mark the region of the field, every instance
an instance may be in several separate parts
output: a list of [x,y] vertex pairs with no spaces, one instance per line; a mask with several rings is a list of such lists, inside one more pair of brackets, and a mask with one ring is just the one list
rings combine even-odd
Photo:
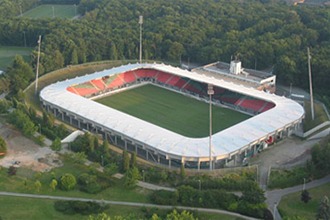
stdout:
[[300,219],[316,219],[315,216],[317,212],[318,208],[320,202],[324,195],[325,196],[330,197],[330,184],[328,184],[308,190],[312,199],[306,204],[307,203],[304,203],[300,200],[301,192],[290,194],[282,198],[282,199],[279,206],[278,207],[282,215],[282,217],[285,217],[289,219],[296,219],[293,217],[297,216],[304,217]]
[[[96,101],[110,107],[121,111],[164,128],[188,137],[192,137],[196,138],[209,136],[209,105],[205,103],[174,92],[151,85],[144,86],[119,93],[98,100]],[[250,116],[225,108],[213,106],[213,133],[216,133],[222,130],[249,118]]]
[[[16,55],[22,55],[23,57],[26,61],[30,61],[30,54],[32,50],[32,48],[20,47],[14,47],[0,46],[0,70],[4,70],[9,66],[10,66],[13,60]],[[23,37],[22,40],[23,42]]]
[[23,17],[34,18],[34,19],[43,18],[72,18],[77,15],[76,14],[77,6],[73,5],[41,5],[28,11],[23,14]]
[[309,101],[305,101],[304,106],[304,107],[306,114],[303,126],[305,132],[329,120],[325,111],[321,104],[314,102],[314,120],[312,120],[311,113],[311,104]]

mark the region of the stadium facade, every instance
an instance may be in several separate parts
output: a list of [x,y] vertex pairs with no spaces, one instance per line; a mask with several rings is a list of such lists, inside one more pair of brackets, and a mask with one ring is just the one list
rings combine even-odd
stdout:
[[213,73],[189,71],[163,64],[146,64],[130,64],[55,83],[44,88],[40,93],[40,99],[43,106],[47,111],[52,113],[58,118],[82,130],[86,130],[100,135],[111,143],[123,149],[134,152],[140,157],[152,162],[170,167],[177,167],[183,164],[188,168],[205,169],[209,167],[209,137],[197,138],[186,137],[93,101],[94,99],[150,83],[203,101],[208,102],[207,85],[213,85],[215,93],[212,97],[212,104],[223,106],[252,115],[253,117],[217,133],[212,136],[212,161],[215,168],[239,165],[247,158],[266,148],[271,144],[290,135],[299,128],[304,117],[304,110],[301,105],[290,99],[224,80]]

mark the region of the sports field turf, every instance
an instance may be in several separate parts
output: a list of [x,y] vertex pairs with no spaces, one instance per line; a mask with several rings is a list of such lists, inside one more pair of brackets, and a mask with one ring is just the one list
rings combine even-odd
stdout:
[[[96,101],[110,107],[121,111],[159,126],[183,135],[189,137],[206,137],[209,133],[209,106],[208,104],[168,90],[151,85],[147,85],[119,93],[97,100]],[[226,108],[222,108],[213,106],[213,133],[216,133],[250,117],[250,116]]]
[[77,6],[71,5],[57,5],[53,4],[55,5],[41,5],[28,11],[23,14],[23,17],[36,18],[34,19],[41,18],[54,18],[52,17],[61,18],[73,18],[76,14]]
[[8,47],[0,46],[0,70],[5,70],[7,67],[11,65],[13,60],[16,55],[22,55],[23,57],[26,61],[30,61],[30,56],[32,49],[33,48],[19,47]]

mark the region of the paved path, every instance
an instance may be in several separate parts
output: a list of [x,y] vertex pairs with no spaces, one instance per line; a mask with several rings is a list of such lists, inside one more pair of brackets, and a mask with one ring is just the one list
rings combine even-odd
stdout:
[[[137,182],[137,186],[139,186],[139,187],[151,190],[160,190],[173,191],[177,190],[175,188],[165,187],[149,183],[148,182],[139,181]],[[119,173],[117,173],[112,176],[119,179],[123,178],[124,175]]]
[[26,194],[20,193],[4,192],[0,192],[0,196],[8,196],[23,197],[30,198],[43,199],[64,200],[78,201],[89,202],[95,202],[108,204],[113,205],[133,206],[136,207],[153,207],[161,209],[174,209],[174,208],[183,210],[187,210],[203,212],[211,213],[224,214],[248,220],[256,220],[255,218],[249,217],[235,213],[223,210],[212,209],[202,208],[191,207],[179,206],[173,206],[157,205],[146,203],[126,202],[120,201],[106,200],[92,199],[80,198],[72,197],[52,196],[48,195]]
[[[274,219],[278,220],[282,218],[281,217],[278,212],[276,207],[275,206],[280,203],[282,197],[288,194],[290,194],[296,192],[302,191],[303,187],[303,185],[299,185],[297,186],[291,187],[283,189],[279,189],[268,191],[267,190],[265,195],[267,199],[266,198],[266,202],[270,210],[272,210],[274,212],[275,209],[275,214],[276,218]],[[315,180],[311,182],[305,184],[305,189],[308,189],[316,187],[330,182],[330,175],[327,176],[321,179]]]

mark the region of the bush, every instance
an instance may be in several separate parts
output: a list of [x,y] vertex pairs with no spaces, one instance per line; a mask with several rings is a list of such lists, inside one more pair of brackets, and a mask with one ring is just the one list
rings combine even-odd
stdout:
[[70,215],[78,213],[76,214],[79,214],[86,215],[103,212],[104,210],[108,208],[108,206],[103,204],[101,204],[94,202],[71,201],[70,201],[56,201],[54,204],[54,209],[65,214],[70,214]]
[[152,202],[157,204],[164,205],[177,205],[179,197],[178,193],[176,190],[175,192],[163,190],[156,190],[158,191],[154,191],[151,195],[150,198]]
[[86,173],[82,173],[78,178],[78,183],[80,186],[80,190],[88,193],[95,194],[101,191],[102,191],[102,189],[100,185],[98,184],[97,180],[97,176],[93,175],[90,175]]
[[72,174],[68,173],[64,175],[60,178],[60,185],[61,189],[66,190],[66,191],[74,189],[75,186],[77,182],[76,183],[76,178]]

